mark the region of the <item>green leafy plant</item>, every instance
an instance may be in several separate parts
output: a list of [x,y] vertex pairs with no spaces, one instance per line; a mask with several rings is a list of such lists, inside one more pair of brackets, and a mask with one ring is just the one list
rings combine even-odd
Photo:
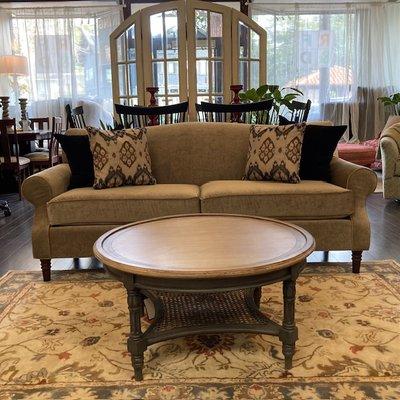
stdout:
[[280,89],[278,85],[263,85],[256,89],[252,88],[239,94],[241,101],[246,103],[249,102],[256,102],[273,99],[273,108],[270,122],[274,123],[278,121],[280,115],[284,114],[284,109],[286,108],[290,109],[293,101],[298,97],[304,94],[298,89],[290,87],[284,87]]
[[382,102],[384,106],[389,108],[389,107],[393,110],[395,115],[400,115],[400,93],[395,93],[390,96],[386,97],[387,96],[382,97],[378,97],[378,99]]

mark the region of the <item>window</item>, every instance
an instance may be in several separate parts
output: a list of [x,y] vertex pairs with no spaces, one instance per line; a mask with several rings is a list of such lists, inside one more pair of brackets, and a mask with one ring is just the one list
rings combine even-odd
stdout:
[[304,93],[304,97],[312,101],[310,119],[336,119],[332,114],[338,103],[342,103],[351,100],[352,77],[353,73],[352,68],[354,54],[352,43],[354,36],[353,26],[354,22],[354,13],[350,12],[325,13],[292,11],[293,12],[266,14],[256,14],[252,17],[267,31],[267,55],[268,83],[275,84],[285,87],[296,87]]
[[11,47],[13,53],[27,55],[29,66],[29,76],[21,79],[21,88],[24,95],[28,96],[32,115],[63,115],[64,103],[74,103],[79,100],[92,100],[103,105],[105,109],[112,112],[112,81],[109,38],[110,34],[120,22],[120,11],[118,6],[109,8],[51,8],[13,9],[9,11],[10,19]]

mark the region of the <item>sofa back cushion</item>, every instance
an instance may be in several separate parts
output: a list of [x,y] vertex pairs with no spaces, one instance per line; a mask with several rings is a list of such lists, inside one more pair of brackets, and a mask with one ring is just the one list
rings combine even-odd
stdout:
[[[147,135],[153,175],[158,183],[180,183],[200,185],[213,180],[241,180],[245,170],[249,145],[250,125],[237,123],[212,123],[189,122],[182,123],[147,127]],[[313,122],[309,124],[332,126],[331,122],[327,121]],[[86,134],[85,130],[71,130],[66,134]]]
[[158,183],[188,183],[200,185],[213,180],[240,180],[245,170],[249,141],[249,132],[250,125],[231,123],[181,123],[177,124],[147,127],[149,147],[153,173]]

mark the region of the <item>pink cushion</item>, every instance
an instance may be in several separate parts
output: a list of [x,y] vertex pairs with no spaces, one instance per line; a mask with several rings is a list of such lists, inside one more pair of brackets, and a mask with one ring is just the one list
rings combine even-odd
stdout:
[[344,143],[340,143],[338,146],[338,151],[339,157],[347,161],[363,166],[369,166],[375,161],[376,153],[376,147],[360,144]]

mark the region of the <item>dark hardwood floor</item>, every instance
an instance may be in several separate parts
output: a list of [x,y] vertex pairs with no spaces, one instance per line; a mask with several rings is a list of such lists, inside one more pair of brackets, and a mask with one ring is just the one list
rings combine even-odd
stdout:
[[[8,200],[12,210],[12,215],[8,217],[0,216],[0,276],[9,270],[40,270],[39,261],[32,258],[31,245],[31,227],[33,219],[33,207],[25,200],[19,201],[16,194],[10,195],[0,195],[0,199]],[[371,221],[372,230],[371,249],[363,253],[363,260],[376,260],[391,259],[400,260],[400,204],[393,201],[385,200],[378,193],[370,196],[367,201],[369,217]],[[54,259],[52,263],[54,269],[93,268],[101,268],[100,264],[94,259]],[[323,252],[315,252],[309,258],[310,262],[326,261],[333,262],[342,261],[349,262],[351,255],[348,251],[330,251],[327,260]]]

